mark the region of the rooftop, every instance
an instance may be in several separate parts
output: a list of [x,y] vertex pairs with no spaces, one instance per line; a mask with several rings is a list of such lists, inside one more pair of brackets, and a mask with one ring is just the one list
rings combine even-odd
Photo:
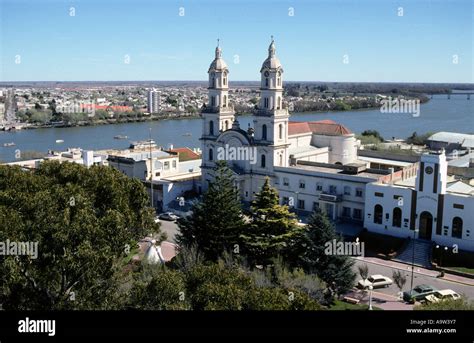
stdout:
[[312,133],[322,135],[329,135],[333,136],[348,135],[353,133],[350,130],[341,124],[335,122],[331,120],[320,120],[322,121],[306,122],[289,122],[288,132],[289,136],[294,135],[308,133]]

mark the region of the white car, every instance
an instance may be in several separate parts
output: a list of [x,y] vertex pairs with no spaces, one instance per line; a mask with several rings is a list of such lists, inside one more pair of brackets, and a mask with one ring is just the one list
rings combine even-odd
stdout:
[[155,216],[154,221],[155,223],[159,223],[160,221],[159,216]]
[[394,282],[389,278],[385,276],[381,275],[372,275],[367,278],[368,279],[362,280],[362,279],[358,281],[358,285],[356,285],[360,288],[367,288],[370,286],[374,287],[372,288],[388,287]]
[[457,300],[455,299],[460,299],[460,295],[455,292],[455,291],[448,289],[437,291],[425,297],[426,302],[436,303],[442,301],[449,300],[447,299],[452,299]]
[[169,221],[175,221],[181,218],[177,215],[171,212],[166,212],[159,215],[159,219]]

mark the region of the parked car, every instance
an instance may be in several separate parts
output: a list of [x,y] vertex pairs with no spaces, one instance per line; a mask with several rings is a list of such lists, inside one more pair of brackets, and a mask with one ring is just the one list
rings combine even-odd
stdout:
[[168,221],[175,221],[179,219],[180,217],[172,212],[167,212],[163,213],[158,216],[159,218],[160,219]]
[[412,303],[416,301],[421,301],[425,300],[425,297],[437,291],[438,291],[435,287],[428,285],[424,284],[414,287],[412,291],[407,291],[403,292],[403,300]]
[[455,300],[460,298],[460,295],[458,294],[454,291],[449,289],[444,289],[446,290],[441,290],[437,291],[432,294],[425,297],[426,302],[436,303],[442,301],[448,300],[449,299],[453,299]]
[[391,279],[385,276],[381,275],[371,275],[365,280],[359,280],[357,286],[360,288],[367,288],[370,286],[374,287],[372,288],[377,288],[386,287],[390,286],[393,282]]

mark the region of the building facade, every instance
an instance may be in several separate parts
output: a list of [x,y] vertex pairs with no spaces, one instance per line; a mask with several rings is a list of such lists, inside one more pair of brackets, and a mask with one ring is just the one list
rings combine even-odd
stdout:
[[156,113],[160,111],[161,104],[161,100],[160,96],[161,96],[160,92],[153,89],[152,89],[148,91],[148,97],[147,108],[149,113]]

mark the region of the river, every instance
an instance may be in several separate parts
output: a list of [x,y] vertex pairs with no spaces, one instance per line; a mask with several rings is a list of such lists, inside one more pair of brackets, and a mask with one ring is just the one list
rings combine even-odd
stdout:
[[[151,122],[129,123],[82,127],[34,129],[24,130],[13,132],[0,132],[0,161],[15,161],[15,150],[47,152],[49,150],[65,150],[69,147],[78,147],[95,150],[110,148],[127,148],[130,141],[148,139],[150,126],[152,130],[152,137],[158,145],[167,146],[172,143],[175,147],[200,147],[201,121],[197,119],[189,119],[165,120]],[[430,131],[448,131],[464,133],[474,133],[474,98],[468,101],[466,95],[452,95],[450,99],[445,95],[435,95],[431,100],[420,107],[420,114],[417,118],[409,114],[390,114],[382,113],[378,110],[364,110],[320,113],[311,113],[291,114],[290,121],[313,121],[327,119],[331,119],[346,126],[355,133],[370,129],[379,131],[386,138],[396,137],[405,138],[414,132],[423,133]],[[239,121],[242,128],[246,130],[251,120],[251,116],[241,116]],[[117,135],[127,135],[127,140],[118,140],[113,138]],[[3,143],[15,142],[16,146],[4,148]],[[56,140],[64,140],[64,143],[56,143]]]

